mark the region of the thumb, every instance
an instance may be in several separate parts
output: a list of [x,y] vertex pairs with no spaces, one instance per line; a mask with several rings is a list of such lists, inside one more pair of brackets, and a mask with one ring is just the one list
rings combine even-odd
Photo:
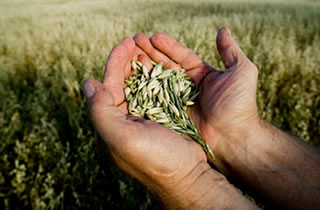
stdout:
[[[113,106],[114,104],[114,98],[109,89],[105,86],[96,80],[92,79],[88,79],[84,81],[83,86],[83,92],[87,99],[90,104],[90,106],[93,101],[99,101],[99,104],[103,104],[106,106]],[[101,94],[101,92],[103,92],[106,94]]]
[[126,117],[123,112],[121,112],[119,108],[114,105],[115,101],[113,96],[108,88],[104,85],[97,81],[92,79],[89,79],[84,82],[83,87],[83,92],[87,99],[87,104],[90,118],[96,130],[105,142],[113,144],[113,140],[119,137],[119,132],[126,124]]
[[237,43],[231,35],[231,34],[230,30],[226,27],[222,27],[219,31],[216,39],[217,45],[218,50],[225,66],[227,69],[231,67],[236,64],[244,62],[248,60],[247,58],[242,51]]

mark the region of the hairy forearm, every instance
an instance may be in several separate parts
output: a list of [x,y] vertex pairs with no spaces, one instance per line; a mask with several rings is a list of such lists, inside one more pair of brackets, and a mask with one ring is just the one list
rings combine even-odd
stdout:
[[252,191],[258,194],[263,199],[279,207],[285,208],[302,209],[310,209],[318,207],[320,204],[319,194],[320,196],[320,156],[319,151],[306,144],[301,140],[296,137],[291,136],[267,123],[263,120],[257,129],[253,131],[249,131],[242,140],[242,144],[238,147],[233,146],[231,139],[228,150],[234,154],[227,155],[221,160],[220,165],[222,169],[228,175],[236,182],[241,182],[245,185]]
[[182,186],[178,186],[174,189],[169,190],[165,191],[164,190],[165,194],[159,193],[158,196],[162,201],[167,209],[258,209],[258,207],[241,194],[234,186],[230,184],[222,174],[218,173],[209,166],[200,166],[202,167],[201,171],[205,167],[205,170],[195,179],[187,185]]

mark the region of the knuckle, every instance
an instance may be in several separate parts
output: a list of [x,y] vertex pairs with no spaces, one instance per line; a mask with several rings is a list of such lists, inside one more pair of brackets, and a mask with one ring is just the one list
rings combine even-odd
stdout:
[[257,65],[251,62],[251,67],[254,71],[258,71],[258,69]]
[[256,65],[257,64],[255,64],[248,59],[247,60],[244,65],[247,70],[251,72],[255,72],[253,73],[258,74],[258,69]]
[[258,75],[259,72],[258,69],[257,65],[251,62],[251,67],[252,71],[256,74],[254,75]]

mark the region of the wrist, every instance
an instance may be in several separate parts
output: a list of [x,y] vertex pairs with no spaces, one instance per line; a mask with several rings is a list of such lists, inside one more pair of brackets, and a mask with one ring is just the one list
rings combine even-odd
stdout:
[[[264,172],[270,171],[285,165],[287,165],[295,158],[291,155],[296,148],[290,141],[287,135],[283,132],[270,124],[266,120],[258,119],[255,123],[251,123],[245,126],[239,126],[237,132],[231,131],[225,139],[218,141],[220,142],[224,141],[224,143],[218,143],[217,151],[219,151],[217,161],[216,163],[217,167],[223,171],[227,177],[231,178],[232,181],[241,185],[241,183],[246,183],[246,187],[251,188],[250,184],[258,183],[260,182],[258,174]],[[283,148],[291,152],[284,153]],[[238,135],[234,135],[234,133],[238,133]]]
[[[154,191],[155,195],[160,199],[166,208],[171,209],[190,209],[194,207],[197,207],[204,210],[207,203],[207,194],[212,186],[210,180],[212,177],[210,170],[212,170],[210,166],[206,162],[202,161],[190,172],[181,179],[169,184],[167,183],[160,184],[164,187],[160,187],[161,191]],[[220,173],[219,176],[223,177]]]
[[[258,117],[257,119],[251,121],[251,122],[235,125],[231,128],[225,129],[220,132],[216,131],[217,135],[215,141],[216,143],[213,149],[216,156],[216,160],[215,165],[224,172],[226,176],[234,178],[234,174],[242,174],[242,169],[247,170],[254,164],[258,164],[255,162],[253,163],[252,160],[260,160],[260,158],[257,158],[267,151],[271,146],[270,141],[267,140],[271,134],[270,129],[268,123]],[[255,156],[255,158],[251,159],[252,156]]]
[[[218,172],[211,168],[208,164],[203,162],[204,163],[199,164],[195,170],[189,175],[194,178],[184,182],[181,182],[179,186],[174,186],[174,189],[170,190],[166,196],[160,196],[165,206],[170,209],[230,209],[234,208],[241,209],[256,209],[257,207],[253,204],[240,193],[234,186],[230,184],[222,174]],[[198,176],[194,176],[195,173]]]
[[261,202],[265,201],[269,205],[274,205],[281,208],[302,208],[308,205],[311,208],[316,205],[318,194],[316,184],[319,179],[317,173],[319,166],[320,158],[314,150],[299,139],[289,135],[265,121],[261,120],[252,131],[252,126],[239,136],[240,138],[230,135],[229,138],[223,139],[226,143],[217,148],[220,155],[216,162],[217,167],[224,171],[225,175],[229,178],[242,189],[248,190],[255,195],[255,198],[260,198]]

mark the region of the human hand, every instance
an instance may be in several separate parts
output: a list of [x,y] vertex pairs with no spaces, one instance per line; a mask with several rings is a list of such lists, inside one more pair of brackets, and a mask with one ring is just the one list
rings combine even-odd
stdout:
[[183,46],[168,35],[161,33],[154,34],[150,39],[143,34],[136,35],[134,39],[136,43],[147,55],[144,62],[150,62],[150,58],[156,62],[162,62],[166,66],[177,70],[181,67],[187,70],[186,72],[200,88],[201,92],[195,106],[189,110],[190,117],[194,122],[200,134],[213,150],[216,157],[215,165],[231,179],[239,185],[255,193],[255,197],[266,201],[267,205],[288,209],[311,209],[319,205],[319,180],[320,153],[297,138],[289,135],[264,121],[259,118],[256,103],[256,91],[258,72],[256,67],[243,53],[236,42],[231,36],[227,28],[221,28],[217,37],[217,47],[226,68],[225,72],[218,71],[204,62],[191,51]]
[[[211,193],[218,193],[223,189],[229,199],[233,197],[243,199],[226,180],[222,175],[210,168],[206,161],[206,157],[201,148],[198,144],[189,138],[180,136],[167,128],[155,122],[136,117],[126,115],[127,111],[127,105],[124,99],[123,89],[125,86],[123,81],[131,75],[130,65],[133,58],[144,62],[145,56],[143,52],[136,46],[133,40],[129,38],[125,38],[122,42],[113,49],[109,57],[106,68],[103,84],[95,80],[87,80],[84,84],[84,92],[88,100],[88,107],[91,119],[97,132],[108,148],[117,165],[123,170],[137,179],[151,191],[157,195],[167,207],[174,208],[201,208],[214,201]],[[207,193],[215,188],[216,192]],[[217,202],[215,206],[220,206]],[[223,198],[220,194],[219,199]]]
[[[237,161],[237,155],[245,146],[245,140],[249,134],[247,132],[254,132],[255,127],[259,125],[259,120],[256,103],[256,91],[258,72],[256,67],[243,53],[227,28],[221,28],[217,36],[217,46],[224,64],[226,68],[226,72],[218,71],[204,62],[189,49],[183,46],[167,34],[159,33],[154,34],[151,39],[143,34],[137,34],[134,39],[136,43],[150,58],[156,62],[161,62],[166,66],[177,70],[181,67],[187,70],[185,71],[199,87],[201,92],[195,106],[189,110],[189,114],[205,142],[208,143],[216,157],[215,165],[227,174],[232,176],[226,168],[228,165],[223,163],[226,156],[233,161]],[[250,126],[251,131],[247,131]]]

